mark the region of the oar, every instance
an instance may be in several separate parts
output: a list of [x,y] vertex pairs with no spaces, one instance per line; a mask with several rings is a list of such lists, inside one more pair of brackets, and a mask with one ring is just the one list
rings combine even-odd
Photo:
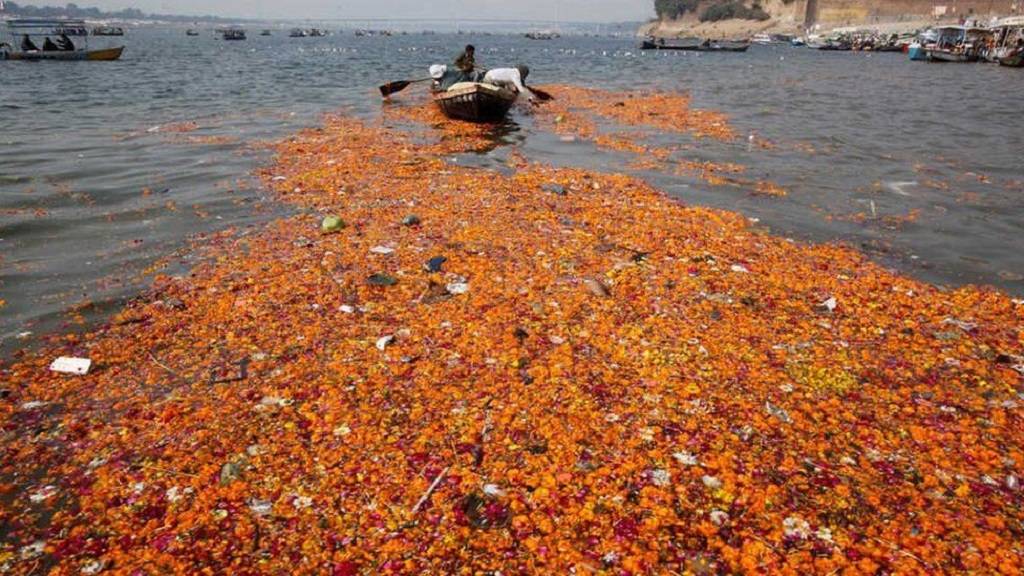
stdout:
[[547,92],[543,90],[529,86],[525,87],[530,91],[541,101],[549,101],[554,99],[554,96]]
[[431,77],[413,80],[405,80],[390,82],[386,84],[379,86],[379,89],[383,97],[387,97],[403,90],[411,84],[432,80]]

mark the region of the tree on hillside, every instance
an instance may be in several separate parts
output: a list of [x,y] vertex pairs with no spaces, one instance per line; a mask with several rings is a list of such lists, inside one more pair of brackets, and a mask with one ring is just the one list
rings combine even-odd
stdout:
[[677,19],[689,12],[696,12],[699,4],[700,0],[655,0],[655,10],[658,17],[662,19]]

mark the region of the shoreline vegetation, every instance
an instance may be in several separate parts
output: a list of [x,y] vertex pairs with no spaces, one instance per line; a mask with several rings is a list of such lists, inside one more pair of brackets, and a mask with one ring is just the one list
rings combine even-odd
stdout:
[[[770,235],[737,213],[682,204],[635,177],[532,163],[514,152],[500,171],[461,167],[458,154],[490,151],[496,144],[484,127],[446,122],[428,102],[388,105],[380,122],[335,116],[280,143],[264,181],[297,213],[245,235],[220,234],[206,248],[210,258],[187,275],[156,277],[152,291],[90,335],[54,338],[49,346],[0,366],[0,525],[0,569],[7,574],[289,573],[345,575],[443,573],[723,574],[1021,573],[1022,568],[1024,432],[1024,303],[984,288],[942,289],[892,273],[844,246],[801,244]],[[549,86],[557,100],[533,110],[535,125],[655,162],[669,162],[669,154],[638,143],[638,130],[672,130],[697,138],[735,139],[725,114],[691,108],[685,96]],[[86,357],[93,365],[87,376],[66,376],[47,370],[56,356]],[[743,167],[682,165],[713,178],[737,177]],[[596,123],[613,122],[626,130],[608,136]]]

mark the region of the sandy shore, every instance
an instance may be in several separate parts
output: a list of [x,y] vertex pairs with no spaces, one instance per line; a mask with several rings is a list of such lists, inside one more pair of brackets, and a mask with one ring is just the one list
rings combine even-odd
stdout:
[[[1021,573],[1024,446],[1024,306],[997,292],[971,288],[947,291],[890,273],[841,245],[802,245],[758,231],[740,214],[683,205],[634,177],[533,164],[513,154],[503,170],[463,169],[451,156],[496,145],[480,128],[444,122],[432,108],[395,105],[378,124],[338,116],[281,144],[265,181],[299,213],[252,233],[220,236],[206,248],[210,260],[186,276],[158,278],[154,291],[88,337],[69,336],[1,368],[0,423],[2,430],[0,566],[9,574],[265,573],[285,574],[806,573],[834,574]],[[734,138],[724,114],[689,109],[685,96],[616,94],[551,86],[557,101],[536,111],[536,124],[576,138],[599,140],[591,124],[599,119],[643,130],[672,130],[697,138]],[[57,355],[88,357],[94,366],[87,376],[56,375],[46,368]],[[630,150],[627,134],[603,145]],[[704,166],[711,174],[741,171]],[[645,160],[653,151],[632,144]]]

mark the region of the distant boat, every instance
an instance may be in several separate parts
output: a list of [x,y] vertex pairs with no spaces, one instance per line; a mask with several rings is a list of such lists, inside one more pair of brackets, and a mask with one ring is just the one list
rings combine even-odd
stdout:
[[561,35],[557,32],[551,31],[542,31],[538,32],[531,32],[524,34],[524,37],[535,40],[550,40],[560,38]]
[[91,34],[94,36],[105,36],[116,37],[125,35],[125,31],[122,27],[112,26],[101,26],[93,29]]
[[271,30],[263,30],[260,35],[263,36],[272,36],[272,34]]
[[200,35],[201,34],[197,31],[193,29],[189,29],[186,31],[186,35],[191,37],[195,37]]
[[241,41],[247,39],[246,31],[242,29],[227,29],[222,32],[222,36],[224,40],[229,41]]
[[748,50],[750,46],[750,42],[745,40],[708,40],[697,50],[702,51],[713,51],[736,52],[744,52]]
[[327,35],[326,32],[317,28],[312,28],[311,30],[310,28],[308,35],[311,37],[323,37]]
[[304,38],[309,36],[307,31],[303,29],[295,28],[290,31],[289,37],[294,38]]
[[690,37],[669,39],[661,37],[648,37],[643,40],[641,46],[642,50],[699,50],[701,45],[706,41],[698,37]]

